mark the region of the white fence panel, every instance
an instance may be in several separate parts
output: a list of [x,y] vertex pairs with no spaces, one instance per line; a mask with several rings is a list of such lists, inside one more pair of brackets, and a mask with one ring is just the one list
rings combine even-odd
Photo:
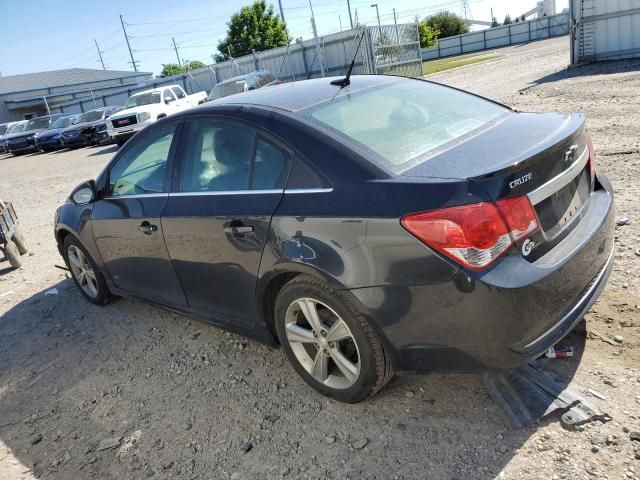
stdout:
[[558,36],[569,34],[569,16],[566,12],[558,15],[497,27],[441,39],[436,47],[421,50],[422,60],[429,60],[486,50]]

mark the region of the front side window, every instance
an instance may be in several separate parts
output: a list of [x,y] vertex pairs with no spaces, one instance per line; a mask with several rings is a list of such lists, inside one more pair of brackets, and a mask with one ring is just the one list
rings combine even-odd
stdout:
[[173,87],[172,89],[175,96],[179,99],[185,98],[186,96],[185,92],[180,88],[176,87]]
[[41,118],[43,117],[39,118],[36,118],[28,121],[27,125],[26,126],[25,131],[27,131],[39,129],[44,129],[48,128],[50,123],[50,118],[48,117]]
[[167,170],[167,164],[176,126],[175,124],[168,124],[149,132],[124,153],[113,166],[110,171],[109,178],[111,196],[138,195],[142,194],[161,193],[165,191],[165,174]]
[[224,191],[245,190],[249,188],[249,178],[255,133],[253,129],[235,122],[212,120],[194,120],[188,124],[187,131],[182,142],[185,147],[184,161],[182,177],[182,191],[189,192]]
[[363,90],[337,96],[334,100],[311,107],[302,114],[312,121],[329,128],[338,135],[346,136],[348,140],[372,151],[385,166],[394,170],[400,170],[427,160],[438,149],[480,130],[499,118],[510,113],[508,109],[484,99],[440,85],[423,81],[403,79],[391,79],[387,83]]

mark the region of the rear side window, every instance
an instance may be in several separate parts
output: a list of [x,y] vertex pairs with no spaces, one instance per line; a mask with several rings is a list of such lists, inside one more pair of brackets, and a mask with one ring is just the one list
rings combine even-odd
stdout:
[[423,81],[402,79],[394,80],[379,86],[338,96],[335,100],[312,107],[302,113],[311,120],[328,127],[335,133],[357,143],[361,148],[371,150],[380,162],[387,167],[397,171],[425,160],[438,149],[477,131],[510,112],[506,108],[483,99],[443,86]]
[[251,179],[251,189],[260,190],[283,188],[285,180],[288,155],[283,151],[264,139],[258,138],[256,145],[255,157]]
[[184,163],[181,181],[182,191],[189,192],[224,191],[247,190],[249,186],[249,178],[255,133],[253,129],[234,122],[209,120],[195,120],[188,123],[187,132],[184,139],[181,143],[185,146]]

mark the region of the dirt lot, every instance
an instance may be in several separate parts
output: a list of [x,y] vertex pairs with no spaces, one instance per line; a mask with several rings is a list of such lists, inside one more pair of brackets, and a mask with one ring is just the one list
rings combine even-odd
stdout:
[[[620,347],[576,333],[569,338],[580,353],[574,360],[550,360],[574,377],[574,383],[600,391],[607,400],[598,402],[614,419],[606,424],[595,423],[578,430],[565,430],[554,417],[536,428],[513,430],[487,394],[480,375],[439,375],[396,379],[374,399],[358,405],[340,405],[318,396],[297,377],[281,353],[216,328],[136,302],[119,300],[101,309],[85,302],[62,270],[52,234],[53,212],[75,184],[96,175],[116,150],[111,146],[20,157],[0,157],[0,195],[15,202],[33,250],[20,271],[10,271],[0,262],[0,479],[163,478],[208,479],[388,478],[511,479],[640,478],[640,443],[629,438],[640,429],[640,335],[640,219],[636,210],[640,196],[640,62],[619,62],[564,71],[568,59],[568,40],[564,38],[505,49],[500,60],[443,73],[432,78],[484,94],[523,110],[584,111],[597,152],[599,168],[608,174],[616,189],[618,218],[627,217],[631,224],[617,228],[617,265],[604,295],[586,318],[586,331],[625,337]],[[117,446],[103,450],[111,438]],[[54,287],[58,295],[45,295]]]

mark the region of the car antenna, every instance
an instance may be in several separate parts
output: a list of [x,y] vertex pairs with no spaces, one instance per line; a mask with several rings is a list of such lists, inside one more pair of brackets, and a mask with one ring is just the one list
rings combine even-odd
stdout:
[[340,87],[340,90],[350,85],[350,78],[355,62],[361,43],[365,34],[366,30],[364,30],[361,36],[355,52],[352,60],[350,64],[345,77],[331,81],[331,85],[335,85]]

